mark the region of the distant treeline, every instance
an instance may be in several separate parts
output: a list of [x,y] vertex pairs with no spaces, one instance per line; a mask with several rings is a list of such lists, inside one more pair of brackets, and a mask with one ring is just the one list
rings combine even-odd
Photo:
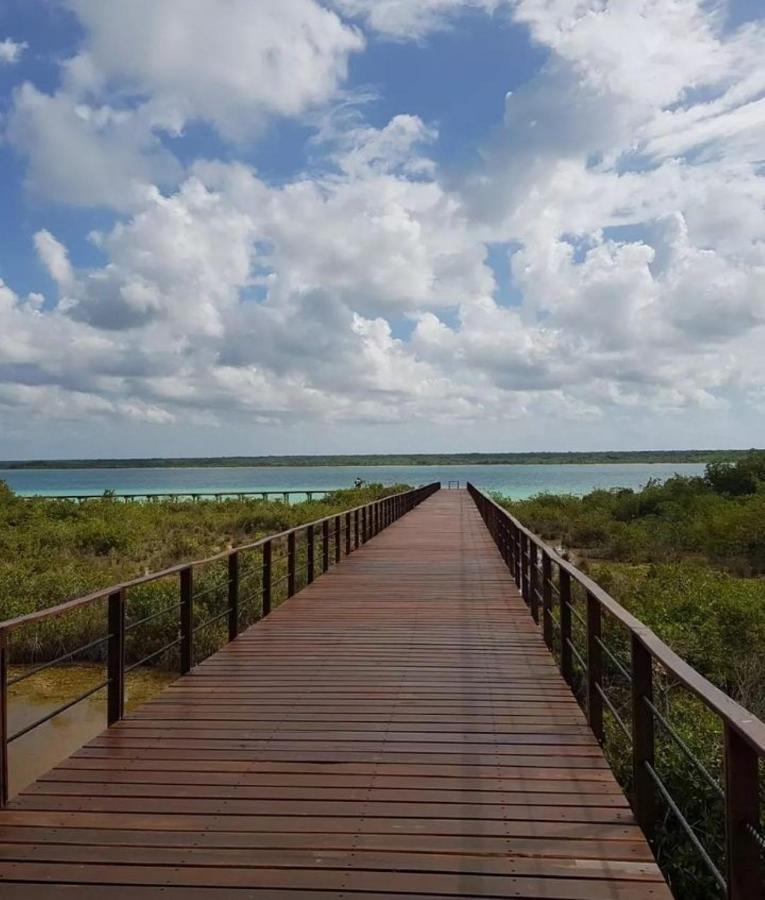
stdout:
[[738,460],[753,451],[739,450],[659,450],[637,451],[558,452],[463,453],[459,454],[383,454],[359,455],[248,456],[193,458],[177,458],[46,460],[19,460],[0,462],[0,469],[12,470],[25,469],[92,469],[147,468],[234,467],[250,467],[257,466],[274,467],[295,466],[299,467],[334,466],[505,465],[641,463],[703,463]]

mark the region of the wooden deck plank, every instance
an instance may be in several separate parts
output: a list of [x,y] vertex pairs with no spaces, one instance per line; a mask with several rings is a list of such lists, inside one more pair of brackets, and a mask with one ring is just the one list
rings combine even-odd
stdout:
[[0,879],[19,899],[149,900],[253,898],[391,900],[406,897],[556,898],[563,900],[667,898],[671,896],[596,741],[543,643],[468,494],[442,490],[125,720],[103,733],[24,792],[0,816]]

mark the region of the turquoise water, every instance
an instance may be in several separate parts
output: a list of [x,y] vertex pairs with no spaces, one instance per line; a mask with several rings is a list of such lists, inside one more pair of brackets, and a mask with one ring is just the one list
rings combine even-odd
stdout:
[[542,492],[584,494],[596,488],[628,487],[637,488],[651,479],[666,479],[676,473],[686,475],[702,474],[704,466],[700,464],[638,464],[543,465],[439,466],[232,467],[54,470],[0,470],[0,476],[13,490],[22,495],[101,494],[107,489],[120,493],[164,493],[307,490],[327,490],[350,487],[356,478],[383,484],[404,483],[414,485],[440,481],[446,486],[450,480],[464,486],[466,480],[485,490],[496,491],[518,499]]

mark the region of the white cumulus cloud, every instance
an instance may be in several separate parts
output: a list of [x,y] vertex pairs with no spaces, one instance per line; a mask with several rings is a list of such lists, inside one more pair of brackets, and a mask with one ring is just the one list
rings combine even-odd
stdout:
[[[656,443],[685,442],[682,429],[731,415],[744,435],[752,408],[760,408],[765,377],[765,175],[762,164],[765,27],[761,21],[729,31],[721,10],[699,0],[432,0],[337,0],[329,7],[309,0],[168,0],[164,3],[67,0],[86,30],[54,93],[24,84],[16,93],[7,136],[28,159],[30,184],[38,193],[71,204],[95,203],[116,209],[116,221],[92,237],[103,261],[73,267],[66,245],[41,225],[34,242],[41,261],[58,286],[57,298],[21,297],[0,283],[0,425],[29,414],[138,420],[153,426],[245,422],[268,428],[307,422],[351,429],[402,424],[426,437],[435,427],[497,440],[520,433],[546,441],[551,427],[566,421],[566,434],[643,435],[651,422]],[[549,55],[538,72],[506,99],[504,118],[470,170],[444,172],[437,163],[438,127],[403,109],[375,128],[358,114],[323,112],[305,170],[272,182],[247,163],[242,147],[271,116],[302,117],[334,99],[346,82],[348,58],[364,46],[359,27],[402,40],[420,39],[469,10],[511,15]],[[165,141],[196,120],[208,122],[228,144],[230,158],[177,162]]]
[[5,38],[0,43],[0,65],[13,65],[19,62],[28,46],[27,42],[19,42],[15,41],[10,38]]

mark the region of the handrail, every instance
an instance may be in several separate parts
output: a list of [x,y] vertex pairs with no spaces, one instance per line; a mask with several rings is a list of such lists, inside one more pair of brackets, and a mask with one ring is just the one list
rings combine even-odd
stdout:
[[[561,652],[560,669],[569,686],[574,684],[572,662],[575,657],[583,673],[588,721],[599,743],[604,743],[603,713],[605,704],[622,728],[627,727],[606,696],[603,681],[603,651],[613,660],[617,659],[602,639],[602,612],[607,613],[627,630],[631,644],[631,672],[620,661],[616,667],[630,682],[632,710],[631,728],[627,730],[632,745],[634,813],[649,840],[653,840],[658,796],[663,798],[686,832],[728,900],[754,900],[763,896],[761,851],[765,850],[760,812],[759,765],[765,758],[765,724],[700,674],[674,652],[654,632],[624,608],[599,585],[553,549],[493,499],[468,482],[467,487],[537,623],[541,598],[543,636],[548,649],[554,650],[552,622],[557,623]],[[711,780],[725,804],[727,874],[723,877],[656,773],[654,724],[657,719],[695,764],[708,784]],[[697,697],[724,725],[725,784],[720,787],[653,704],[653,667],[655,662]],[[586,615],[580,615],[572,608],[571,582],[578,584],[586,594]],[[572,611],[586,639],[586,653],[582,656],[572,642]],[[551,608],[555,591],[560,615],[556,621]],[[554,565],[558,571],[557,586],[551,573]]]
[[[23,626],[58,616],[89,605],[119,591],[123,591],[174,575],[190,567],[196,568],[228,558],[233,552],[242,552],[260,549],[265,543],[286,538],[290,533],[302,531],[312,525],[316,526],[335,518],[335,514],[327,516],[272,535],[268,535],[253,542],[222,551],[209,557],[182,563],[114,585],[48,608],[0,622],[0,643],[3,636]],[[402,492],[383,499],[403,498],[434,486],[429,485],[409,491]],[[356,507],[343,511],[340,515],[354,514],[380,501],[373,501],[373,503]]]
[[315,495],[321,495],[325,497],[339,489],[326,488],[322,489],[314,488],[312,489],[262,490],[244,491],[231,490],[211,491],[175,491],[85,494],[24,494],[18,495],[21,499],[32,500],[57,500],[79,502],[108,499],[121,501],[165,499],[189,499],[194,500],[210,498],[225,499],[257,498],[266,499],[271,496],[281,497],[289,502],[291,495],[304,496],[311,501]]
[[[99,590],[48,608],[0,622],[0,807],[6,806],[9,797],[8,744],[103,688],[107,687],[107,722],[112,725],[124,716],[125,678],[130,671],[179,646],[180,674],[188,672],[195,663],[194,639],[195,633],[228,616],[228,641],[236,638],[240,630],[240,601],[249,605],[253,599],[260,600],[260,618],[270,613],[277,588],[287,580],[286,597],[292,596],[297,590],[298,537],[305,535],[305,559],[299,570],[306,584],[412,509],[440,488],[439,482],[372,501],[221,552],[206,558],[180,564]],[[52,711],[41,720],[11,735],[8,728],[8,690],[27,675],[11,681],[8,676],[11,636],[21,628],[57,618],[74,611],[83,609],[106,601],[108,614],[107,634],[38,667],[29,676],[102,643],[107,645],[107,679],[101,686]],[[125,638],[140,625],[177,610],[177,637],[137,663],[126,665]],[[178,601],[127,625],[126,611],[131,589],[178,575]],[[215,586],[215,592],[226,596],[226,609],[194,625],[194,602],[211,595],[211,588],[196,592],[194,588],[194,574],[197,569],[224,560],[228,563],[226,580]],[[240,583],[247,575],[240,576],[240,556],[260,550],[251,571],[261,571],[257,594],[240,597]],[[280,577],[273,577],[276,562],[283,564],[287,572]],[[286,552],[276,559],[273,551],[276,544],[286,544]]]
[[482,494],[483,499],[511,521],[515,527],[545,553],[552,562],[565,571],[632,633],[636,635],[641,642],[661,664],[702,700],[710,709],[729,722],[758,752],[765,755],[765,724],[709,681],[681,658],[650,629],[622,606],[588,576],[559,554],[490,497]]

